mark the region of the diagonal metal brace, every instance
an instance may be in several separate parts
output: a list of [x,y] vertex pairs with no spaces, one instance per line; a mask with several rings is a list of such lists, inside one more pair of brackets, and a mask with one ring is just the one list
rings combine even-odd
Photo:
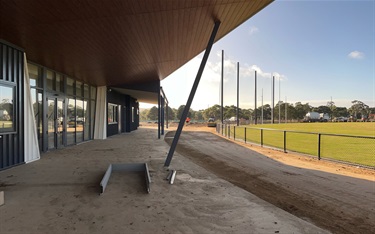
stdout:
[[212,48],[212,46],[215,40],[216,35],[220,25],[220,21],[216,21],[207,46],[201,63],[190,94],[183,112],[176,132],[172,143],[168,154],[165,162],[164,166],[169,167],[170,164],[178,142],[184,125],[186,119],[189,111],[198,86],[209,55]]

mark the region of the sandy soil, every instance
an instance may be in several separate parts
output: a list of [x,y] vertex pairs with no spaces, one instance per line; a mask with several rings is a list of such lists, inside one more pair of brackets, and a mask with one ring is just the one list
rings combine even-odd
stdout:
[[[42,154],[42,160],[0,171],[0,190],[5,192],[5,204],[0,207],[0,233],[58,233],[151,233],[155,234],[176,233],[201,233],[205,234],[230,233],[247,233],[251,234],[276,233],[327,233],[329,232],[278,208],[248,192],[211,173],[189,159],[177,153],[175,154],[170,168],[164,168],[165,157],[169,148],[163,139],[158,140],[155,129],[141,129],[136,131],[110,137],[105,140],[96,140]],[[131,163],[147,162],[152,179],[150,194],[146,192],[144,175],[124,172],[113,173],[105,192],[99,196],[99,184],[107,168],[110,163]],[[178,170],[173,186],[166,179],[170,169]]]
[[[215,129],[191,125],[185,127],[176,151],[220,177],[291,213],[303,219],[336,233],[375,233],[375,178],[374,171],[314,159],[296,154],[287,154],[278,151],[240,143],[234,144],[226,139],[211,133]],[[165,141],[170,144],[174,133],[173,131],[166,133]]]
[[[319,160],[315,157],[309,157],[309,156],[293,152],[284,153],[283,151],[266,147],[262,147],[258,145],[249,143],[244,143],[240,141],[234,141],[218,134],[216,135],[222,138],[226,139],[234,143],[245,147],[255,151],[262,154],[267,157],[274,159],[288,165],[293,166],[297,166],[303,168],[318,170],[335,174],[348,176],[363,179],[375,181],[375,171],[370,169],[345,164],[336,162],[328,161],[323,159]],[[215,128],[211,127],[207,127],[206,124],[191,124],[184,126],[184,131],[201,131],[210,132],[216,134]],[[157,128],[157,124],[142,123],[142,128],[150,128],[154,129]],[[165,129],[165,131],[172,131],[177,129],[177,123],[171,123],[168,129]]]

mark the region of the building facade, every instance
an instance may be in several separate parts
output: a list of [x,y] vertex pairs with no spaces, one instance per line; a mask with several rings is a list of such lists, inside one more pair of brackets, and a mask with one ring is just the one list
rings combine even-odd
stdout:
[[[136,130],[139,125],[139,105],[136,99],[130,96],[105,87],[100,88],[102,95],[104,92],[104,98],[101,98],[101,102],[97,102],[97,87],[80,81],[78,79],[26,60],[24,50],[4,41],[0,41],[0,147],[0,170],[36,160],[40,158],[40,153],[62,148],[77,144],[94,139],[105,139],[106,137]],[[24,150],[27,143],[33,148]],[[99,134],[93,135],[96,128]],[[32,144],[35,137],[37,144]]]
[[[164,104],[167,103],[165,95],[161,95],[160,82],[190,60],[196,56],[267,6],[272,0],[211,1],[207,0],[200,1],[138,0],[128,1],[98,0],[82,1],[36,0],[30,1],[0,0],[0,170],[39,159],[41,153],[66,147],[94,139],[103,139],[112,135],[135,130],[139,124],[139,102],[158,104],[159,112],[158,137],[163,133]],[[210,38],[215,30],[215,38]]]

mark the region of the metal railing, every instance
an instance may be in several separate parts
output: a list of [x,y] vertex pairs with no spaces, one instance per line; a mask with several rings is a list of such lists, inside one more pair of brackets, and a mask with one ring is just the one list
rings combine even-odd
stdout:
[[241,141],[245,143],[251,142],[260,145],[283,150],[285,153],[290,152],[296,152],[316,157],[320,160],[323,158],[329,160],[342,162],[348,164],[360,166],[375,169],[375,137],[371,136],[360,136],[312,132],[308,132],[262,128],[258,128],[238,126],[227,124],[217,124],[216,131],[219,134],[235,141]]

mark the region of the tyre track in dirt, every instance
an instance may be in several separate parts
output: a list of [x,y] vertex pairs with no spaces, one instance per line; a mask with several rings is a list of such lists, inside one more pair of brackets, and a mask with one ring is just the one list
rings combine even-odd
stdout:
[[[365,180],[313,170],[289,166],[274,160],[208,132],[190,132],[184,131],[177,147],[177,152],[218,176],[278,207],[318,226],[335,233],[375,233],[375,188],[374,181]],[[167,132],[165,140],[170,145],[174,132]]]

